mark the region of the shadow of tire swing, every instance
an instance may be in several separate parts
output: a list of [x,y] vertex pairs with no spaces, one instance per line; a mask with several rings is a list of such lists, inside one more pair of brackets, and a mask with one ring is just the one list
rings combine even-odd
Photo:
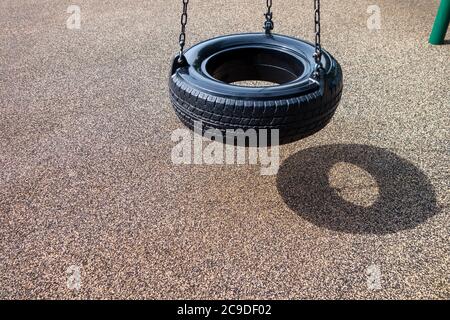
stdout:
[[[433,187],[426,175],[410,162],[385,149],[364,145],[350,144],[346,145],[330,145],[315,147],[301,151],[288,158],[282,165],[277,177],[277,189],[287,205],[302,217],[317,226],[340,232],[358,234],[388,234],[417,227],[439,212]],[[343,162],[348,163],[366,171],[371,175],[378,185],[378,197],[369,207],[357,205],[343,198],[338,190],[330,184],[330,172],[334,166]],[[354,192],[362,192],[364,187],[356,185]]]

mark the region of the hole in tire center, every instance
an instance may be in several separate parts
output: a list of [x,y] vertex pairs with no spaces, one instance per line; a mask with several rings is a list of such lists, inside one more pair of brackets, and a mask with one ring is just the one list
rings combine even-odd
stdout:
[[243,81],[238,81],[230,83],[231,84],[244,87],[264,87],[280,85],[278,83],[266,81],[250,80],[245,80]]
[[206,66],[206,71],[215,79],[226,83],[240,86],[261,87],[278,85],[293,81],[300,77],[303,73],[305,68],[302,62],[293,56],[284,52],[278,50],[263,48],[239,48],[241,49],[230,50],[219,53],[208,60]]

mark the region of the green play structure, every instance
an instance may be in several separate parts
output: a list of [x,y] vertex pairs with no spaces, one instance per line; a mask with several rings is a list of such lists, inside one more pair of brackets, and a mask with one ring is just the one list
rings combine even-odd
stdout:
[[443,44],[450,20],[450,0],[442,0],[439,8],[433,28],[429,41],[432,44],[436,45]]

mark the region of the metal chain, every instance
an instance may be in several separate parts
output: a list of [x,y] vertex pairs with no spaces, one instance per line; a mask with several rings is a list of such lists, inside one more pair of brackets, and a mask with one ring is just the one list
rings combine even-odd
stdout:
[[[314,77],[319,78],[320,76],[320,71],[323,67],[322,61],[321,35],[320,4],[320,0],[314,0],[315,22],[315,50],[314,57],[316,65],[315,68]],[[183,53],[186,41],[186,27],[188,20],[188,8],[189,0],[182,0],[183,4],[183,11],[181,17],[181,32],[179,38],[180,51],[179,56],[179,60],[182,61]],[[270,34],[274,27],[272,8],[273,4],[272,0],[266,0],[267,8],[267,13],[265,13],[266,21],[264,25],[264,29],[266,30],[266,34]]]
[[315,66],[314,78],[319,78],[320,76],[320,71],[323,67],[322,60],[321,36],[320,11],[320,0],[314,0],[315,20],[315,50],[314,57],[316,65]]
[[274,28],[274,23],[272,19],[273,17],[273,13],[271,12],[272,6],[272,0],[266,0],[267,8],[267,13],[264,14],[266,18],[266,20],[264,26],[264,27],[266,34],[270,34],[271,32]]
[[186,27],[188,19],[187,11],[188,9],[189,0],[182,0],[183,4],[183,11],[181,17],[181,32],[179,38],[180,51],[179,56],[179,61],[181,62],[182,60],[184,47],[186,42]]

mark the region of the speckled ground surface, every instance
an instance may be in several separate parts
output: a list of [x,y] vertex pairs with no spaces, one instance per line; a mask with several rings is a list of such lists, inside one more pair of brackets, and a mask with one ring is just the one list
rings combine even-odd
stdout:
[[[426,42],[439,1],[376,0],[382,11],[382,29],[372,33],[366,26],[368,1],[323,1],[323,45],[341,62],[345,75],[345,91],[339,111],[328,128],[310,138],[281,148],[282,165],[277,176],[261,176],[259,166],[178,166],[171,163],[171,131],[182,127],[171,109],[166,86],[170,57],[176,52],[179,27],[180,1],[153,0],[149,1],[80,1],[82,18],[81,30],[66,29],[68,1],[2,0],[0,10],[0,298],[279,298],[419,298],[450,299],[449,171],[450,45],[430,47]],[[192,1],[188,33],[189,44],[224,33],[261,30],[265,1]],[[312,1],[275,1],[276,32],[312,39]],[[81,267],[81,289],[67,289],[67,269],[73,265]]]

